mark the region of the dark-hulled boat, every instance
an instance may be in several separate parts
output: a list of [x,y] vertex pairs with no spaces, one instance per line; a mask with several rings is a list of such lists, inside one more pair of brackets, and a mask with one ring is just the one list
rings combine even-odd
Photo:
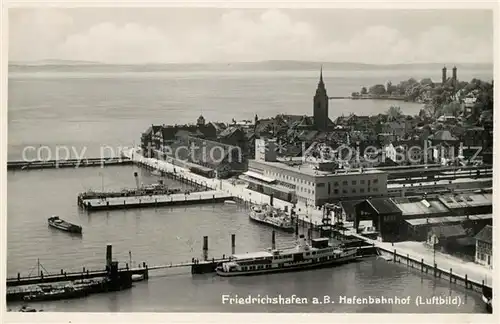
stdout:
[[492,311],[492,288],[485,286],[483,286],[482,291],[482,299],[485,304],[487,311],[491,313]]
[[81,226],[70,223],[61,219],[57,216],[53,216],[48,218],[48,225],[51,227],[68,232],[77,234],[81,234],[82,232],[82,228]]

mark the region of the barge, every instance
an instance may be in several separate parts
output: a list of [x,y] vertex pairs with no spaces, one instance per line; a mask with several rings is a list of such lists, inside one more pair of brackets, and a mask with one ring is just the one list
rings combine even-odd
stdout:
[[304,235],[300,235],[296,246],[291,248],[281,250],[277,249],[259,252],[234,255],[231,257],[231,261],[224,262],[217,266],[216,273],[220,276],[226,277],[235,276],[267,274],[272,273],[304,270],[323,267],[332,266],[353,261],[360,258],[357,247],[345,247],[342,245],[335,246],[329,245],[329,238],[320,238],[311,240],[313,246],[309,246]]

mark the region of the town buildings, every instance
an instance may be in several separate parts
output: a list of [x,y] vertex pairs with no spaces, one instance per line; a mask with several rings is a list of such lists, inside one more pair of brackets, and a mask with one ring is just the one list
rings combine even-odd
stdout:
[[248,172],[244,174],[244,179],[248,181],[251,189],[273,195],[289,201],[297,200],[310,206],[322,205],[326,203],[355,198],[381,196],[387,194],[387,175],[384,171],[358,169],[350,170],[337,168],[338,164],[332,160],[324,160],[312,157],[294,159],[278,158],[277,153],[279,149],[275,140],[257,139],[256,144],[255,159],[248,161]]
[[476,241],[476,245],[475,262],[484,265],[488,267],[492,267],[493,263],[492,240],[492,225],[486,225],[475,237]]

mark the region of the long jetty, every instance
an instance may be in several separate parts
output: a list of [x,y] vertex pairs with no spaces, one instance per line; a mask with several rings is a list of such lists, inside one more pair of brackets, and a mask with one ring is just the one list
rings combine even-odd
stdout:
[[201,192],[183,193],[177,194],[144,196],[126,197],[95,198],[91,199],[83,199],[81,205],[86,209],[90,211],[101,210],[124,209],[135,208],[158,207],[199,204],[220,203],[233,198],[230,194],[220,191],[205,191]]
[[39,169],[62,168],[90,167],[101,167],[105,166],[118,165],[133,164],[133,162],[130,158],[124,157],[112,157],[108,158],[94,158],[76,159],[54,160],[47,160],[25,161],[7,161],[7,170],[24,170]]
[[[118,268],[118,273],[127,272],[131,275],[138,274],[143,276],[144,280],[149,279],[149,271],[173,268],[190,267],[192,274],[199,274],[215,272],[217,265],[222,262],[231,260],[224,255],[218,258],[208,258],[208,236],[203,236],[203,259],[201,260],[194,258],[187,262],[174,263],[170,263],[162,265],[148,266],[144,261],[140,267],[130,268],[127,263],[125,267]],[[61,269],[60,273],[54,274],[44,274],[42,270],[34,276],[22,276],[19,272],[16,277],[7,278],[6,283],[7,287],[15,287],[49,283],[66,282],[84,279],[99,278],[106,277],[109,273],[109,269],[97,270],[89,270],[84,267],[82,271],[72,272],[68,273]],[[106,262],[108,268],[112,262],[112,245],[108,244],[106,248]],[[231,241],[233,255],[235,250],[235,234],[231,234]]]

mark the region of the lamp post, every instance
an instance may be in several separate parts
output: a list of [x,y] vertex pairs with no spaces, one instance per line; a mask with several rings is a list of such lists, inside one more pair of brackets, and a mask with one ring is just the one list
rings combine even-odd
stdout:
[[433,236],[433,242],[432,240],[433,246],[433,261],[434,267],[436,263],[435,259],[436,251],[437,237],[435,236]]

